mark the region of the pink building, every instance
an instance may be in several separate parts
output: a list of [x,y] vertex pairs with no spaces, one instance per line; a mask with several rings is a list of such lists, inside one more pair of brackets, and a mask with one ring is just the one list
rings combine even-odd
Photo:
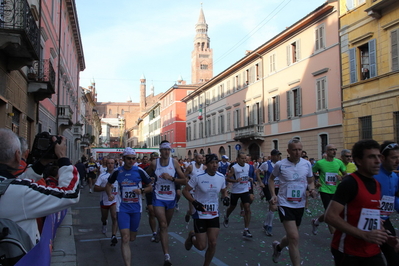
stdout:
[[[293,138],[300,138],[309,157],[321,158],[324,146],[330,143],[336,145],[339,150],[343,148],[341,95],[340,86],[340,73],[337,1],[327,1],[305,17],[253,51],[249,51],[247,55],[216,76],[182,100],[187,103],[187,137],[186,156],[191,157],[196,153],[215,153],[221,155],[227,154],[232,160],[236,157],[238,150],[249,153],[255,158],[269,154],[272,149],[277,148],[286,156],[285,150],[288,141]],[[202,116],[198,116],[200,108]]]

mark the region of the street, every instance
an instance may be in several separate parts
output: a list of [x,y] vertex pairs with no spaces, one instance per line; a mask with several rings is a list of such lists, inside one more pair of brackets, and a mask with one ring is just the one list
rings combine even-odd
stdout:
[[[229,228],[225,228],[222,223],[222,217],[220,220],[221,224],[216,253],[212,265],[222,266],[229,265],[245,266],[284,265],[290,265],[288,250],[283,250],[279,263],[274,264],[271,259],[272,254],[271,243],[275,240],[280,240],[284,233],[282,225],[279,221],[276,212],[273,227],[273,237],[266,236],[262,227],[266,212],[266,202],[260,200],[258,186],[255,193],[255,200],[252,205],[252,220],[249,228],[254,237],[250,240],[242,238],[243,224],[243,219],[240,215],[239,205],[230,217]],[[101,233],[101,226],[99,204],[100,193],[94,193],[90,194],[87,186],[81,192],[81,200],[76,206],[72,207],[72,214],[77,253],[77,265],[90,266],[123,265],[120,247],[121,240],[115,247],[110,247],[111,227],[111,220],[108,218],[108,231],[106,235]],[[329,246],[331,241],[331,237],[325,224],[320,224],[318,235],[314,236],[311,232],[310,219],[323,213],[320,199],[310,199],[309,208],[313,214],[304,214],[300,231],[300,249],[303,265],[318,265],[322,266],[333,265],[333,261]],[[169,230],[169,241],[171,260],[174,266],[196,266],[202,265],[204,253],[199,251],[193,247],[190,251],[185,251],[184,244],[188,231],[192,229],[192,219],[188,225],[183,221],[187,206],[187,201],[183,196],[180,201],[180,211],[175,211]],[[161,244],[150,242],[151,233],[145,208],[145,201],[143,201],[143,212],[140,226],[136,241],[131,243],[133,265],[163,265],[163,256]],[[396,230],[399,224],[399,216],[395,213],[391,218]],[[221,210],[223,214],[226,208],[222,206]]]

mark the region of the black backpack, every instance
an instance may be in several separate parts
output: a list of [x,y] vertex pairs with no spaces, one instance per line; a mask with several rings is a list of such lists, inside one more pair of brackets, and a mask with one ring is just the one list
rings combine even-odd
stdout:
[[[0,265],[3,266],[14,265],[34,246],[31,240],[29,235],[17,224],[13,221],[9,219],[4,218],[0,218]],[[14,179],[6,179],[0,183],[0,197],[3,195],[10,184]]]

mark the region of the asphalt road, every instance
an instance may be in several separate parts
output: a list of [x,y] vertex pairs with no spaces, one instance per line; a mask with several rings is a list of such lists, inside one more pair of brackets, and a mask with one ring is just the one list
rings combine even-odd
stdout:
[[[229,265],[238,266],[285,265],[291,265],[288,254],[288,250],[284,250],[277,265],[271,261],[272,250],[271,245],[274,240],[280,240],[284,234],[284,230],[276,212],[273,227],[273,237],[265,236],[262,226],[266,213],[267,204],[259,198],[259,188],[256,187],[255,200],[251,206],[252,212],[252,220],[249,228],[254,237],[249,240],[242,237],[244,224],[238,207],[230,217],[229,228],[225,228],[222,224],[218,240],[216,253],[212,265],[223,266]],[[72,207],[73,223],[77,253],[77,266],[105,266],[123,265],[120,247],[120,242],[114,247],[110,247],[111,225],[110,217],[108,223],[108,233],[105,235],[101,233],[101,227],[99,203],[99,193],[90,194],[87,187],[82,191],[80,203]],[[330,249],[331,236],[325,223],[319,226],[319,233],[315,236],[311,234],[310,219],[321,214],[323,210],[320,199],[310,199],[309,208],[313,214],[305,214],[300,229],[300,252],[303,265],[318,265],[323,266],[334,265]],[[203,264],[204,254],[193,247],[191,251],[185,251],[184,242],[189,230],[192,230],[192,221],[188,224],[183,220],[187,206],[187,200],[182,196],[180,203],[180,212],[176,210],[169,229],[169,240],[171,260],[174,266],[199,266]],[[131,243],[132,256],[133,260],[132,265],[142,266],[163,265],[163,256],[161,244],[150,242],[151,232],[148,222],[147,213],[143,211],[137,239]],[[391,219],[396,229],[399,225],[399,216],[395,213]],[[145,201],[143,201],[143,210],[145,210]],[[222,214],[226,207],[221,207]]]

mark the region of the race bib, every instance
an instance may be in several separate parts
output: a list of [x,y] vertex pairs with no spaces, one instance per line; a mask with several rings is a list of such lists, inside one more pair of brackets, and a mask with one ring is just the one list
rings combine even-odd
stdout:
[[376,209],[372,209],[362,208],[362,209],[358,223],[358,228],[363,231],[369,231],[377,229],[380,229],[380,210]]
[[206,210],[205,212],[199,211],[198,210],[198,214],[200,218],[201,219],[210,219],[216,216],[217,216],[218,212],[217,208],[217,204],[213,202],[209,202],[205,204],[204,205],[204,206]]
[[117,185],[113,185],[111,193],[114,195],[117,195],[118,193],[118,186]]
[[242,180],[238,183],[243,184],[248,184],[249,183],[248,179],[249,181],[249,177],[247,176],[242,176],[241,178]]
[[393,213],[394,209],[394,204],[395,198],[394,196],[390,196],[384,195],[381,200],[380,203],[380,210],[381,210],[380,214],[382,218],[387,218]]
[[123,186],[122,189],[122,202],[127,203],[135,203],[139,202],[139,195],[138,195],[133,191],[139,187],[137,186]]
[[336,178],[337,173],[326,173],[325,176],[325,181],[326,185],[334,185],[334,187],[337,183],[337,176]]
[[299,185],[289,184],[287,187],[287,192],[286,197],[287,195],[287,200],[293,203],[297,203],[301,201],[304,190],[303,186]]

